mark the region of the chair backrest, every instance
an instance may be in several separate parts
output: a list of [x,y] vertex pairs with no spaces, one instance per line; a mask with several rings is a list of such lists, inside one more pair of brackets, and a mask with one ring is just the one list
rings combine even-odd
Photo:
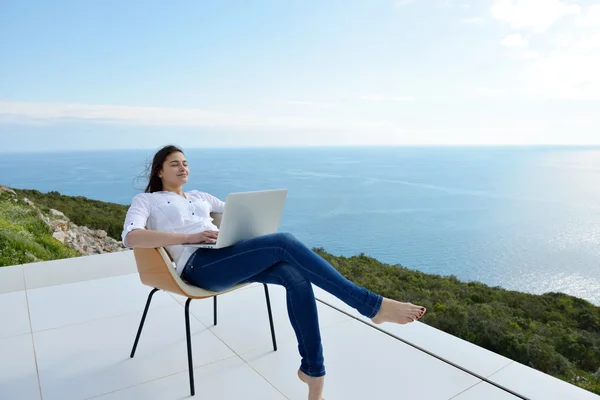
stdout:
[[[177,273],[174,263],[166,250],[162,247],[158,248],[134,248],[133,251],[141,281],[145,285],[164,290],[173,293],[188,297],[191,293],[186,293],[185,289],[187,285],[180,277]],[[213,222],[218,228],[220,225],[222,214],[216,213],[211,213],[211,217],[215,220]]]

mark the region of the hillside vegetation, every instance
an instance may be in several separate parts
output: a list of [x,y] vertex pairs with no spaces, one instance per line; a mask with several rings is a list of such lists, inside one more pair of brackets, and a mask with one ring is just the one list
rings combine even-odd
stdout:
[[36,210],[21,201],[15,202],[13,196],[7,192],[0,192],[0,266],[14,265],[42,261],[75,257],[78,253],[52,237],[52,230],[41,218]]
[[[398,265],[387,265],[363,254],[351,257],[334,256],[323,249],[314,249],[344,275],[355,282],[385,296],[426,306],[428,311],[421,321],[426,324],[596,393],[600,395],[600,308],[584,300],[561,293],[529,294],[493,287],[477,282],[461,282],[455,276],[444,277],[412,270]],[[44,260],[74,256],[73,252],[51,237],[49,229],[26,205],[14,202],[4,193],[0,193],[0,266],[31,262],[35,258]],[[19,196],[28,198],[45,211],[53,208],[61,211],[76,224],[104,230],[119,241],[127,206],[76,197],[64,196],[57,192],[43,193],[30,190],[16,190]]]
[[46,193],[42,193],[36,190],[26,190],[12,189],[22,198],[26,198],[34,202],[38,207],[47,212],[51,208],[62,212],[74,223],[81,226],[86,226],[91,229],[100,229],[106,231],[109,236],[117,240],[121,240],[121,236],[125,215],[128,208],[129,207],[119,204],[94,200],[81,196],[70,196],[62,195],[58,192],[54,191]]
[[[387,265],[363,254],[348,258],[329,254],[324,249],[315,249],[318,253],[330,262],[340,272],[353,281],[387,297],[415,303],[427,307],[427,313],[420,321],[521,363],[600,394],[600,308],[584,300],[561,293],[548,293],[541,295],[528,294],[490,286],[477,282],[461,282],[455,276],[444,277],[412,270],[398,265]],[[572,382],[578,377],[579,382]]]

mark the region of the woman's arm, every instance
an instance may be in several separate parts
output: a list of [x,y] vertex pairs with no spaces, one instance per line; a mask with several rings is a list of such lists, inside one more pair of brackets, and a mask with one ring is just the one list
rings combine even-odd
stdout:
[[129,248],[153,248],[170,246],[174,245],[204,243],[214,243],[219,233],[215,231],[207,231],[189,234],[183,233],[172,233],[146,229],[147,222],[150,216],[152,206],[149,202],[146,194],[139,194],[133,198],[132,203],[127,212],[122,235],[122,241],[125,246]]
[[145,229],[151,212],[152,207],[148,198],[147,194],[142,193],[134,197],[126,215],[122,237],[123,244],[129,248],[139,247],[144,248],[153,248],[174,245],[179,245],[185,243],[190,239],[188,234],[163,232],[159,231]]
[[187,243],[191,243],[189,234],[175,233],[163,232],[144,229],[135,229],[126,234],[126,242],[128,246],[142,248],[154,248],[175,245],[179,245]]
[[171,233],[157,231],[144,229],[139,229],[129,232],[126,236],[126,241],[130,247],[147,248],[165,247],[173,245],[188,244],[215,243],[218,236],[218,231],[206,231],[189,234]]

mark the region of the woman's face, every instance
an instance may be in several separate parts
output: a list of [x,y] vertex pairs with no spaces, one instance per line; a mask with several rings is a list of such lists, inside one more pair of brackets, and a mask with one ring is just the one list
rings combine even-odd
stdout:
[[188,182],[189,170],[185,156],[179,152],[174,152],[167,157],[158,175],[162,180],[163,186],[170,187],[178,187]]

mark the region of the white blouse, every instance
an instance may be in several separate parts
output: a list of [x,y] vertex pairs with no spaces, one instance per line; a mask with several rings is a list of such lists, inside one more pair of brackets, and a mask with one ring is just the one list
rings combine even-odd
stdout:
[[[223,213],[225,203],[219,199],[207,193],[192,190],[184,193],[185,197],[169,191],[165,191],[150,193],[140,193],[134,197],[126,215],[122,237],[123,244],[129,248],[133,248],[126,243],[126,235],[130,232],[137,229],[147,229],[165,232],[190,234],[210,230],[219,231],[213,223],[213,219],[209,216],[211,212]],[[181,274],[186,262],[197,248],[191,247],[185,247],[181,245],[174,245],[165,247],[177,265],[177,274]]]

